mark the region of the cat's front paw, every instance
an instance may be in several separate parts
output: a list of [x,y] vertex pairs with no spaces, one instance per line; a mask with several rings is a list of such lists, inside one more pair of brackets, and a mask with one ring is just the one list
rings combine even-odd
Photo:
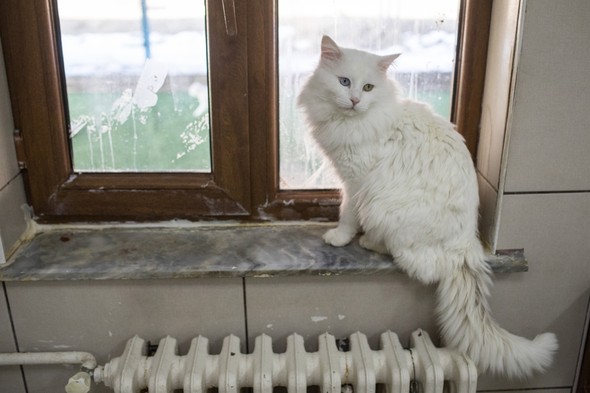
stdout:
[[352,231],[338,227],[333,229],[328,230],[323,236],[324,241],[328,244],[338,247],[347,245],[352,240],[356,233]]

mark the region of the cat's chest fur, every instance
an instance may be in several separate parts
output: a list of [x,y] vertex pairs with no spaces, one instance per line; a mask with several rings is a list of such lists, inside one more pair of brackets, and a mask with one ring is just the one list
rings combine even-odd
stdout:
[[376,124],[365,117],[364,118],[337,120],[326,123],[314,131],[315,139],[334,165],[340,177],[344,180],[362,180],[383,158],[386,153],[391,155],[392,151],[387,152],[391,147],[388,142],[392,137],[391,132],[383,133],[384,129],[393,131],[391,122],[380,122]]
[[354,148],[350,147],[346,147],[333,152],[332,160],[335,164],[337,170],[342,178],[346,180],[361,180],[375,165],[378,161],[379,157],[375,153],[375,149],[370,146],[355,146]]

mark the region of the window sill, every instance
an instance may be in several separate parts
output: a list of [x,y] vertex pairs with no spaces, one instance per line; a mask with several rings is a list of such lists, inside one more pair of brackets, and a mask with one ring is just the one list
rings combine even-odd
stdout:
[[[320,236],[331,224],[291,223],[262,225],[225,224],[192,226],[173,226],[145,227],[129,226],[107,227],[54,227],[42,228],[19,248],[6,265],[0,266],[0,281],[144,279],[219,277],[256,277],[310,275],[377,275],[397,273],[401,271],[389,257],[366,251],[359,246],[357,241],[345,247],[336,248],[326,245]],[[496,273],[528,271],[528,265],[522,250],[499,251],[487,261]]]

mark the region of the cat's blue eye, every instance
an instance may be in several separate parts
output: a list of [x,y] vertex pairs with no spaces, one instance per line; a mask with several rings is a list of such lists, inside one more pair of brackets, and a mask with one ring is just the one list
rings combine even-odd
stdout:
[[346,87],[349,87],[351,84],[351,82],[349,78],[343,77],[339,77],[339,80],[340,84]]

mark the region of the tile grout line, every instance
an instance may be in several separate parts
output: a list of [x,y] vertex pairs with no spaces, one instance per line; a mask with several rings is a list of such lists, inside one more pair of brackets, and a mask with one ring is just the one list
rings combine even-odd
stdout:
[[245,339],[246,353],[250,353],[249,346],[249,341],[248,320],[247,304],[246,289],[246,277],[242,277],[242,287],[243,299],[244,319]]
[[564,194],[583,194],[590,193],[590,190],[584,189],[580,190],[567,190],[545,191],[505,191],[503,195],[546,195],[557,194],[555,195]]
[[22,172],[20,170],[19,172],[15,174],[15,175],[8,179],[8,181],[4,184],[0,186],[0,192],[4,191],[8,186],[20,176]]
[[[16,352],[20,352],[20,349],[18,341],[15,327],[11,308],[6,287],[6,283],[2,281],[2,286],[3,290],[8,314],[11,328]],[[28,392],[28,388],[27,385],[23,365],[18,365],[21,375],[25,392]]]

